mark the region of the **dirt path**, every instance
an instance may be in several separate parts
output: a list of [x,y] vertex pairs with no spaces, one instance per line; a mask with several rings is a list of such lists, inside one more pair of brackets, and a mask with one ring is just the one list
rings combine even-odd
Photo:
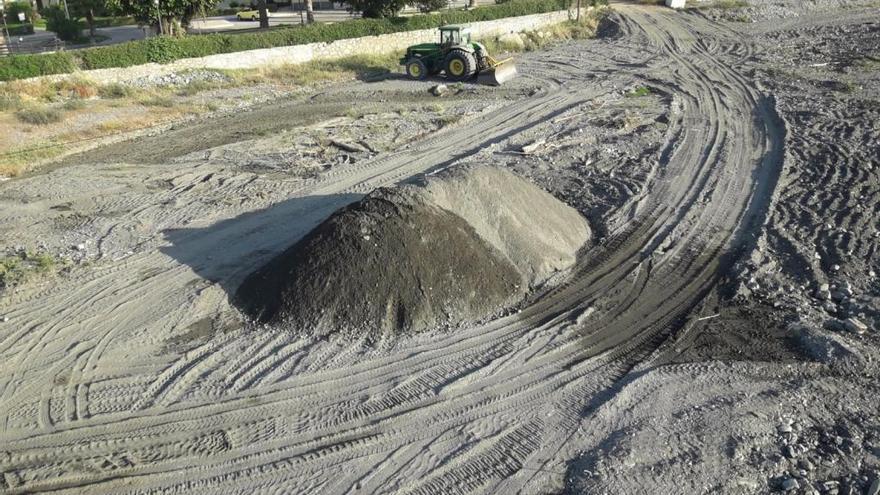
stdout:
[[[597,412],[614,406],[624,382],[629,382],[671,335],[703,314],[693,313],[740,253],[754,244],[754,228],[764,222],[782,166],[785,129],[770,100],[737,69],[756,49],[748,39],[705,18],[652,7],[619,4],[615,18],[617,34],[530,61],[525,82],[543,87],[537,95],[508,102],[402,149],[304,180],[250,174],[218,162],[190,157],[173,163],[88,166],[103,172],[96,184],[83,179],[82,194],[64,201],[90,203],[96,191],[120,190],[119,219],[102,235],[105,243],[138,246],[117,260],[73,273],[62,285],[16,293],[0,302],[0,312],[11,319],[0,327],[0,441],[8,453],[0,464],[9,494],[48,490],[109,492],[468,493],[476,491],[537,493],[565,488],[570,463],[609,420]],[[242,326],[226,299],[242,278],[335,210],[377,187],[455,164],[564,118],[639,77],[671,97],[671,112],[657,160],[650,165],[643,194],[634,194],[609,218],[607,237],[582,254],[574,276],[510,316],[452,334],[425,335],[365,348],[361,343],[299,337],[269,328]],[[35,211],[45,212],[53,197],[40,178],[25,184],[44,200],[3,213],[9,221],[22,221]],[[248,207],[249,212],[218,220],[217,202]],[[140,185],[113,180],[118,175],[141,175]],[[83,165],[69,165],[64,171],[76,178]],[[187,230],[167,230],[187,221]],[[148,191],[150,204],[139,202]]]

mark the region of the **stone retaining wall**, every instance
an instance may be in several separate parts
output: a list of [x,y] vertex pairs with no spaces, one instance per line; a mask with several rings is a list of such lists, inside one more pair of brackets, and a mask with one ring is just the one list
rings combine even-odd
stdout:
[[[213,55],[204,57],[179,60],[168,64],[149,64],[124,68],[102,69],[79,72],[83,75],[100,83],[133,81],[144,77],[162,75],[189,69],[246,69],[345,57],[360,54],[381,54],[404,49],[412,44],[435,41],[438,37],[436,28],[341,40],[325,43],[316,43]],[[576,10],[569,10],[477,22],[468,24],[475,38],[485,38],[506,34],[535,30],[574,18]],[[67,76],[47,76],[55,80]]]

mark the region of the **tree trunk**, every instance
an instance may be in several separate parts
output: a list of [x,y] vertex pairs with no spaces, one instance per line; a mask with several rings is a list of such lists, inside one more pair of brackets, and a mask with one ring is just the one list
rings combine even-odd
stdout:
[[37,11],[38,13],[42,11],[43,11],[44,7],[43,0],[36,0]]
[[258,6],[260,22],[260,29],[267,29],[269,26],[267,5],[266,4],[266,0],[259,0]]
[[96,30],[94,12],[91,8],[86,11],[86,19],[88,26],[91,40],[94,40],[96,36]]
[[471,9],[475,8],[476,6],[476,0],[468,0],[468,8]]
[[310,24],[314,23],[315,21],[314,17],[313,0],[305,0],[307,23]]

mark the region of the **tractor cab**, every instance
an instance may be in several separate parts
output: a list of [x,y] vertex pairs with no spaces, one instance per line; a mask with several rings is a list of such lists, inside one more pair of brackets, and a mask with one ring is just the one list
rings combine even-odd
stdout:
[[470,30],[457,25],[447,25],[439,28],[440,34],[440,46],[446,48],[470,43]]

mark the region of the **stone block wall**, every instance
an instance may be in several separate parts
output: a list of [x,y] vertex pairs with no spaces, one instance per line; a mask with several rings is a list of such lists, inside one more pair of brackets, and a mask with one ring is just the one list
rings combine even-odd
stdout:
[[[151,64],[122,68],[85,71],[81,74],[100,83],[131,81],[145,77],[167,74],[188,69],[248,69],[308,62],[313,60],[341,58],[361,54],[381,54],[403,50],[412,44],[435,41],[438,37],[437,29],[429,29],[340,40],[330,42],[261,49],[180,60],[167,64]],[[468,24],[475,38],[485,38],[520,32],[535,30],[574,18],[576,12],[572,10],[546,13],[472,23]],[[54,75],[53,79],[64,77]]]

